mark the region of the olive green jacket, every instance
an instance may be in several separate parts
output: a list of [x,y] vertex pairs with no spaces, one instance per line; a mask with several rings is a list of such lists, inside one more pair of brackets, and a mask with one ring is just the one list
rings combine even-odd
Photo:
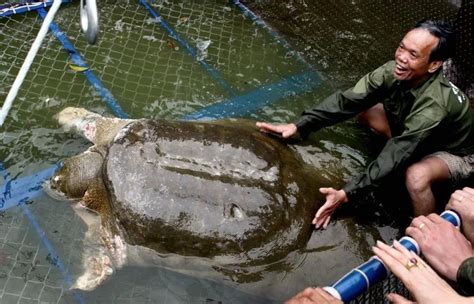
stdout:
[[458,285],[461,290],[462,293],[467,296],[474,296],[474,257],[473,257],[466,259],[461,265],[457,273],[457,281]]
[[350,118],[382,101],[391,129],[392,135],[377,158],[369,164],[365,171],[346,185],[344,189],[349,198],[361,189],[378,184],[380,180],[393,171],[402,168],[428,154],[437,151],[446,151],[458,155],[474,154],[474,111],[470,108],[468,98],[444,77],[441,71],[437,72],[425,82],[416,88],[407,89],[404,82],[396,80],[393,74],[395,62],[390,61],[360,79],[354,87],[343,92],[338,91],[310,110],[304,111],[301,118],[295,123],[302,137],[306,137],[309,133]]

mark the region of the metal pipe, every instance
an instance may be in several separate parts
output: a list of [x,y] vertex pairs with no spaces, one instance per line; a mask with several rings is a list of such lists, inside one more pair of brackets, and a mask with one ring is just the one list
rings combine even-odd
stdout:
[[98,35],[99,31],[99,21],[97,5],[96,0],[81,0],[80,7],[80,18],[81,28],[85,36],[86,40],[89,44],[94,44],[97,40]]

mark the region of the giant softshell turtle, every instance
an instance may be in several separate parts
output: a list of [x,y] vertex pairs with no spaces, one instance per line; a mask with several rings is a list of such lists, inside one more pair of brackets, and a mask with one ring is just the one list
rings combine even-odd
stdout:
[[261,133],[254,126],[254,122],[242,120],[228,120],[209,122],[197,122],[154,120],[126,120],[106,117],[80,108],[66,108],[56,116],[62,126],[76,131],[95,144],[85,152],[66,160],[63,166],[50,180],[50,189],[71,198],[81,199],[82,205],[99,213],[109,240],[123,239],[126,244],[142,246],[159,252],[210,258],[224,257],[225,262],[234,265],[258,265],[271,263],[304,246],[312,233],[311,219],[317,207],[318,195],[317,190],[321,183],[321,177],[305,164],[294,149],[280,140]]

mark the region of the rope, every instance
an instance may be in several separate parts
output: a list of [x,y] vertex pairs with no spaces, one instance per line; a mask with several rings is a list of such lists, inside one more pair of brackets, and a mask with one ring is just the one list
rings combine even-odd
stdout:
[[60,0],[54,0],[53,4],[46,17],[41,27],[35,40],[32,45],[22,66],[8,94],[0,112],[0,127],[2,126],[16,96],[37,53],[48,31],[50,25],[54,18],[54,17],[60,6],[62,1]]

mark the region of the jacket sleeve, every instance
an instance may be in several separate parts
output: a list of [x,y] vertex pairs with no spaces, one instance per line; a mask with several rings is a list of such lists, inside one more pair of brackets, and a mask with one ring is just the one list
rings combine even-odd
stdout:
[[458,285],[461,290],[462,293],[467,296],[474,296],[474,257],[472,257],[467,259],[463,262],[458,270],[457,275],[457,281]]
[[431,100],[429,96],[423,100],[417,101],[413,107],[412,111],[407,117],[404,123],[405,128],[403,133],[388,140],[386,144],[376,159],[370,163],[364,172],[352,180],[343,188],[350,199],[361,190],[367,187],[377,185],[382,179],[395,170],[402,168],[416,155],[419,150],[425,149],[423,141],[432,134],[433,130],[442,120],[446,116],[446,112],[436,103]]
[[386,92],[383,88],[387,81],[387,76],[392,74],[393,67],[389,62],[361,78],[355,86],[343,92],[338,91],[325,99],[313,109],[304,111],[299,120],[295,123],[301,136],[305,139],[310,133],[350,118],[361,112],[365,111],[383,99]]

